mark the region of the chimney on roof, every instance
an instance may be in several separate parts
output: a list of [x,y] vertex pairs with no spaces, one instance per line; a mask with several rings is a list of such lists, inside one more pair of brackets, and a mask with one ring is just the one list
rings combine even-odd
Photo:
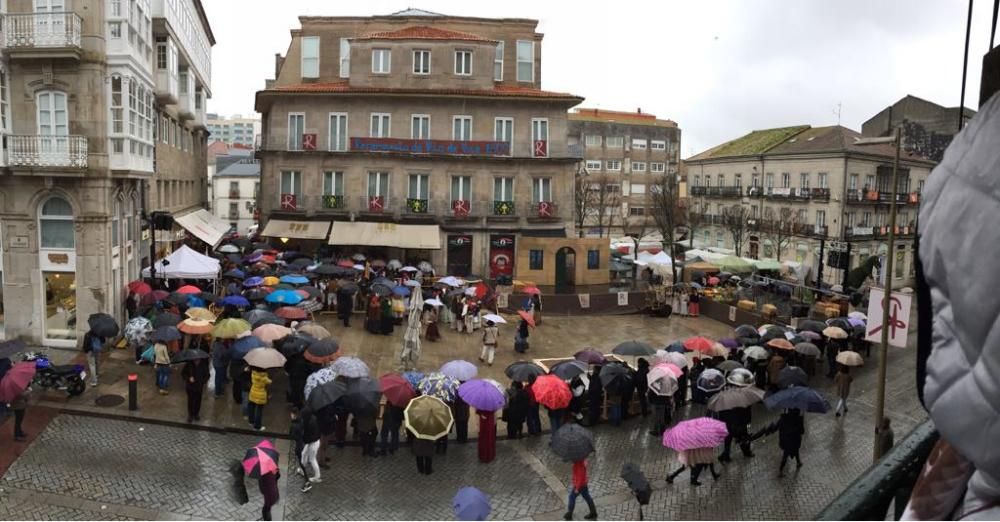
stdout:
[[637,114],[642,114],[642,111],[640,106],[638,109],[637,107]]

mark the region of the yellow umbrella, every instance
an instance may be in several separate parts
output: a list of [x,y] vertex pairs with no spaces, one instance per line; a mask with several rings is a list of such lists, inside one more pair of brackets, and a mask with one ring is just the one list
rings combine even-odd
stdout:
[[444,401],[434,396],[428,395],[422,395],[411,400],[404,411],[404,426],[419,439],[428,440],[435,440],[449,433],[454,421],[451,409]]
[[234,339],[240,336],[242,333],[250,331],[251,327],[249,323],[243,319],[227,318],[218,322],[213,329],[212,334],[215,338],[226,339]]
[[203,321],[215,322],[217,318],[215,314],[210,311],[206,308],[200,307],[194,307],[188,309],[185,313],[186,316],[192,319]]
[[280,282],[279,278],[272,276],[268,276],[263,278],[263,282],[262,284],[266,286],[275,286],[279,284]]

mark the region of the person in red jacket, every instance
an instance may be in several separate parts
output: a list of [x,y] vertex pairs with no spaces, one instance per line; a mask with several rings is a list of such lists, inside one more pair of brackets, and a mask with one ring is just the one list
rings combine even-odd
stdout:
[[480,462],[487,463],[493,461],[496,455],[496,431],[495,412],[477,410],[477,414],[479,418],[478,454]]
[[568,509],[564,516],[564,520],[572,520],[577,496],[582,496],[591,511],[584,518],[588,520],[596,520],[597,516],[596,507],[588,488],[587,464],[586,459],[582,459],[573,463],[572,484],[569,495],[568,504]]

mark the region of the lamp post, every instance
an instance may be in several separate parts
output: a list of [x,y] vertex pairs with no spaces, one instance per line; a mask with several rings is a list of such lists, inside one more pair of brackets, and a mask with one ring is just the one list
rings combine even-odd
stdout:
[[[889,319],[893,272],[895,231],[897,212],[898,171],[900,158],[901,138],[901,131],[897,128],[893,137],[863,139],[856,142],[857,145],[891,143],[895,146],[891,188],[890,195],[890,215],[887,245],[888,249],[886,262],[883,267],[884,283],[884,293],[883,302],[878,304],[882,306],[882,316],[883,324]],[[884,419],[886,376],[889,335],[889,328],[883,327],[881,333],[880,359],[878,370],[878,381],[876,409],[876,430],[880,429]],[[873,461],[877,461],[882,455],[879,438],[876,434],[874,441]]]

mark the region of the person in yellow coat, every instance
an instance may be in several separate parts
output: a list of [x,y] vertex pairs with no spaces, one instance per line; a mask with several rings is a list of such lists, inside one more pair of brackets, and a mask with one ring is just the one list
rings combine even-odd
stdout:
[[266,427],[262,427],[263,410],[268,401],[268,386],[272,382],[265,370],[253,369],[251,372],[251,387],[248,398],[249,404],[249,420],[255,430],[264,431]]

